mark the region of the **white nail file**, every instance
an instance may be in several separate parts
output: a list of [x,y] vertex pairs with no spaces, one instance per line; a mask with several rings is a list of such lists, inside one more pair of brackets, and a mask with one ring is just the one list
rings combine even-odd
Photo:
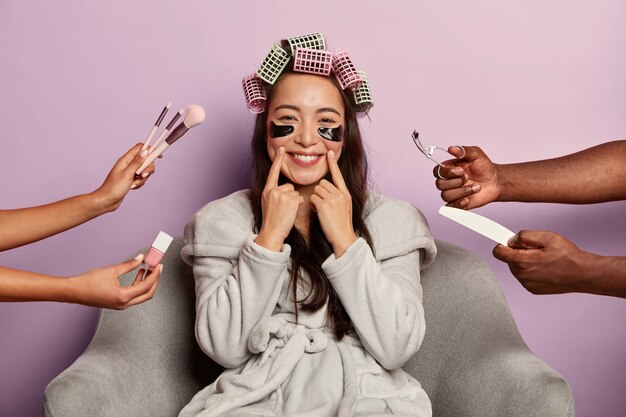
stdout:
[[439,214],[440,214],[498,243],[499,243],[507,247],[509,239],[515,236],[515,233],[503,226],[485,217],[469,211],[446,206],[442,206],[439,210]]

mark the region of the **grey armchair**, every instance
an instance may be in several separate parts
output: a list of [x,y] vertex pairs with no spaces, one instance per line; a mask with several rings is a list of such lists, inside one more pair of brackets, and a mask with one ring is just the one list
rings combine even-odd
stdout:
[[[403,367],[420,381],[432,401],[434,416],[501,417],[529,416],[562,417],[574,415],[572,394],[565,380],[531,352],[521,338],[500,289],[491,272],[482,260],[470,252],[449,243],[438,241],[438,255],[435,262],[422,273],[427,329],[424,342],[418,354]],[[221,371],[198,347],[194,337],[194,288],[192,270],[180,260],[181,239],[176,239],[164,259],[164,270],[157,293],[151,301],[124,311],[102,310],[93,340],[83,354],[66,370],[49,383],[45,393],[44,412],[45,417],[123,417],[174,417],[197,391],[212,382]],[[122,279],[131,281],[132,273]]]

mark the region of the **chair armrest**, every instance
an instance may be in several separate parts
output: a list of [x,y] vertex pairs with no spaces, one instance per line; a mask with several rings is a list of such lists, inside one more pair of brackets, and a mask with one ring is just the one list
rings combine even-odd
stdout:
[[511,417],[573,417],[574,413],[572,392],[564,379],[515,338],[495,326],[491,333],[473,332],[471,320],[460,321],[457,334],[451,336],[448,349],[444,355],[437,371],[437,388],[432,399],[434,416],[494,417],[506,416]]
[[[159,286],[152,300],[122,311],[101,310],[95,334],[90,344],[85,351],[72,365],[53,380],[46,389],[44,401],[44,413],[46,417],[96,417],[129,416],[138,417],[175,416],[199,390],[210,384],[223,370],[202,353],[196,342],[194,334],[195,308],[194,280],[191,268],[184,264],[180,258],[181,239],[177,238],[171,245],[162,262],[164,266],[159,282]],[[131,272],[120,278],[125,285],[133,281],[136,272]],[[139,253],[145,253],[146,248]]]
[[[46,416],[85,416],[104,417],[129,415],[136,416],[163,415],[164,410],[174,416],[184,405],[176,386],[169,385],[167,375],[162,375],[163,369],[160,364],[151,364],[141,363],[140,357],[147,353],[142,349],[122,353],[118,351],[107,351],[108,342],[103,341],[99,344],[90,346],[73,364],[50,383],[46,390],[44,401],[44,411]],[[167,403],[166,409],[161,408]]]
[[573,402],[570,388],[560,375],[531,352],[522,339],[497,282],[488,266],[475,254],[450,243],[437,241],[438,253],[434,263],[422,273],[426,322],[426,332],[423,346],[404,368],[422,383],[433,404],[433,414],[437,416],[494,417],[525,417],[529,416],[556,417],[573,416]]

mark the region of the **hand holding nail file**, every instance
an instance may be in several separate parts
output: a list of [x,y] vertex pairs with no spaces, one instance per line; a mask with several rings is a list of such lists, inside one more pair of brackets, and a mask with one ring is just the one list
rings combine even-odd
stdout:
[[171,145],[182,136],[190,129],[204,122],[206,115],[204,110],[201,106],[192,104],[187,107],[183,122],[178,125],[160,145],[149,154],[143,164],[136,172],[137,176]]
[[501,225],[485,217],[472,212],[447,206],[442,206],[438,213],[482,235],[487,237],[496,242],[507,247],[509,239],[515,236],[515,233]]

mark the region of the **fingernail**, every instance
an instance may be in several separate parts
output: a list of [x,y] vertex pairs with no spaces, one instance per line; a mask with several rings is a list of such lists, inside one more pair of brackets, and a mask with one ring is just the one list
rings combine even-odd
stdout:
[[512,246],[516,243],[518,238],[518,234],[515,234],[514,236],[509,239],[507,243],[509,245],[507,246]]
[[145,178],[149,176],[150,174],[149,172],[145,172],[140,176],[143,178]]
[[143,254],[141,254],[137,255],[134,259],[134,260],[139,261],[141,261],[142,260],[144,256]]
[[462,174],[463,171],[462,168],[457,167],[452,169],[451,173],[455,175],[459,175]]
[[278,154],[280,155],[284,154],[285,150],[285,148],[284,147],[280,147],[278,150]]
[[328,156],[332,158],[336,157],[335,156],[335,155],[334,151],[330,150],[328,153]]
[[140,157],[143,159],[145,159],[147,156],[149,152],[148,149],[145,149],[140,152]]
[[481,188],[479,184],[474,184],[471,188],[472,191],[474,192],[478,192],[480,189]]
[[137,188],[137,185],[136,184],[132,184],[130,188],[131,190]]
[[159,270],[160,274],[162,272],[164,268],[163,264],[161,264],[160,267],[160,272]]

